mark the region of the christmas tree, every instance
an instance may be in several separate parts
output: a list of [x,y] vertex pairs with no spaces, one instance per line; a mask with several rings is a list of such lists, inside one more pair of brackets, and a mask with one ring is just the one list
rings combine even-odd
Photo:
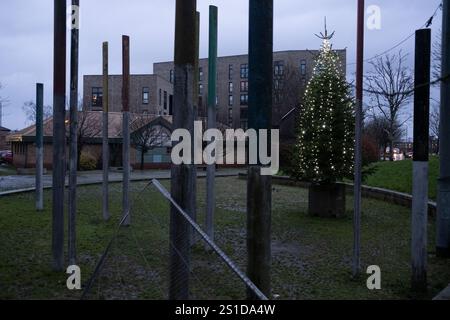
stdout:
[[338,54],[332,50],[330,41],[334,34],[329,36],[325,29],[325,34],[321,34],[320,38],[324,40],[316,63],[312,77],[306,88],[297,127],[297,141],[294,154],[294,174],[298,179],[307,181],[317,184],[328,184],[333,183],[351,175],[353,170],[354,138],[354,105],[350,87],[345,78]]

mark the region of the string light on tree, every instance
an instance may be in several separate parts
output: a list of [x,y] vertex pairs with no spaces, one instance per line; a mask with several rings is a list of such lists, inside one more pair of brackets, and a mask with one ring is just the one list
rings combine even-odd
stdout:
[[338,54],[333,50],[331,41],[335,32],[329,35],[325,24],[325,33],[316,36],[323,40],[322,46],[311,78],[305,91],[301,113],[298,121],[297,134],[297,142],[295,148],[296,166],[294,170],[297,178],[319,184],[332,183],[352,175],[353,167],[354,135],[354,103],[349,85],[346,81]]

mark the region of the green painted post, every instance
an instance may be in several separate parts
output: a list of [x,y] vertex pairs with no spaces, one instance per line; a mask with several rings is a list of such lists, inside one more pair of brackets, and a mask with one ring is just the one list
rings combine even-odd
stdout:
[[[217,125],[216,120],[216,90],[217,68],[218,38],[218,8],[215,6],[209,6],[209,35],[208,84],[208,129],[215,129]],[[215,183],[216,167],[214,163],[207,166],[207,202],[206,225],[206,231],[209,237],[212,239],[214,238],[214,222],[215,200]],[[216,154],[216,158],[221,155]],[[211,143],[216,143],[215,141]]]

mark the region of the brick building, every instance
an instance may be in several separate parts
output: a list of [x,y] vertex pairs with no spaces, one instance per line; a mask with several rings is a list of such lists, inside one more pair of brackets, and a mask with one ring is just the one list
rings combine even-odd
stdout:
[[[170,115],[172,107],[173,85],[167,80],[160,76],[147,74],[148,75],[132,75],[130,78],[130,112],[135,113],[141,113],[153,115]],[[83,83],[83,109],[90,111],[100,111],[104,108],[102,106],[103,98],[103,77],[100,75],[85,75]],[[109,75],[109,110],[112,112],[122,112],[122,75]]]
[[[144,155],[144,167],[147,169],[157,169],[168,168],[170,164],[171,143],[170,138],[172,127],[172,118],[169,116],[146,116],[141,114],[131,113],[131,135],[147,128],[155,128],[161,139],[155,139],[155,144],[153,148]],[[36,161],[36,127],[34,125],[29,127],[8,136],[8,140],[11,144],[13,155],[13,165],[17,168],[34,168]],[[88,154],[98,160],[98,167],[101,167],[102,143],[102,112],[92,111],[80,112],[79,120],[84,122],[83,126],[89,127],[88,134],[83,137],[84,143],[81,151]],[[109,128],[110,166],[115,167],[122,167],[122,113],[114,112],[109,113]],[[53,156],[52,138],[53,132],[53,117],[44,121],[44,166],[47,170],[52,168]],[[141,155],[139,149],[132,142],[132,147],[130,151],[130,160],[132,167],[136,169],[140,167]],[[69,127],[69,123],[67,119],[66,124],[68,133]],[[68,155],[69,147],[67,144],[66,155]]]
[[[282,140],[291,140],[295,134],[295,119],[297,112],[289,112],[301,103],[301,95],[311,77],[318,51],[302,50],[292,50],[287,51],[274,52],[273,56],[274,94],[273,124],[280,127]],[[248,55],[236,55],[232,56],[219,57],[217,61],[217,95],[216,100],[218,111],[218,121],[225,123],[230,127],[246,129],[248,124],[248,77],[249,73],[248,62]],[[208,59],[200,59],[199,64],[199,116],[206,116],[206,108],[208,88]],[[173,62],[160,62],[153,65],[154,74],[166,79],[171,85],[174,79]],[[336,50],[341,59],[343,75],[346,73],[346,50]],[[286,114],[290,114],[281,125],[280,121]]]
[[8,129],[0,126],[0,151],[5,150],[9,150],[10,148],[9,143],[7,143],[6,138],[11,131],[11,130]]
[[[302,50],[291,50],[286,51],[274,52],[273,58],[274,70],[274,94],[273,125],[280,128],[280,135],[283,141],[291,141],[295,135],[295,119],[299,111],[292,108],[298,107],[301,102],[301,96],[307,84],[311,77],[318,51]],[[248,123],[248,55],[236,55],[232,56],[219,57],[217,63],[217,98],[218,121],[230,127],[247,129]],[[154,75],[131,75],[130,86],[130,106],[132,112],[160,115],[172,115],[174,69],[173,62],[160,62],[153,65]],[[85,75],[84,80],[84,110],[98,111],[102,109],[102,99],[103,95],[101,75]],[[206,110],[208,86],[208,59],[199,59],[199,117],[206,117]],[[114,112],[120,112],[122,108],[121,101],[122,78],[120,75],[110,76],[109,92],[110,102],[110,110]],[[342,73],[346,74],[346,50],[336,50],[340,57],[342,65]]]

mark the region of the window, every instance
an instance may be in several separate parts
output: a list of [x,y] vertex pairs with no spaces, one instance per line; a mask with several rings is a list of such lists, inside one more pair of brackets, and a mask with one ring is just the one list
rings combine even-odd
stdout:
[[243,92],[248,92],[248,81],[241,81],[240,84],[240,91]]
[[242,120],[241,119],[240,124],[241,129],[245,130],[244,131],[248,130],[248,120]]
[[241,94],[240,97],[240,105],[243,106],[248,105],[248,94]]
[[249,119],[248,118],[248,108],[242,108],[240,111],[240,116],[241,120]]
[[233,95],[229,95],[228,101],[228,105],[231,106],[233,106],[234,98],[233,100]]
[[228,122],[230,127],[234,126],[233,125],[233,109],[231,108],[229,108],[228,113]]
[[283,80],[279,79],[275,79],[274,82],[274,87],[275,91],[279,91],[283,89],[284,84]]
[[301,60],[300,69],[301,75],[304,76],[306,75],[306,60]]
[[204,77],[203,69],[201,66],[199,69],[199,81],[203,81],[203,75]]
[[247,79],[248,77],[249,71],[248,64],[242,64],[240,68],[240,75],[241,79]]
[[303,76],[302,81],[303,86],[306,86],[307,84],[306,78],[304,77]]
[[219,104],[219,98],[217,95],[216,98],[215,103],[217,107]]
[[103,90],[102,87],[93,87],[92,90],[92,106],[93,108],[97,107],[102,107]]
[[174,70],[170,70],[169,80],[171,84],[172,83],[174,82]]
[[229,80],[233,80],[233,66],[231,63],[229,66],[229,71],[228,69],[229,73]]
[[142,92],[142,104],[149,104],[149,88],[147,87],[143,87]]
[[233,93],[233,82],[229,82],[228,86],[228,90],[230,94]]
[[164,91],[164,109],[167,109],[168,105],[168,95],[167,91]]
[[284,74],[284,61],[276,61],[274,64],[274,76],[277,77],[282,77]]
[[159,106],[162,106],[162,89],[159,89]]
[[275,93],[274,95],[275,103],[278,104],[281,102],[281,97],[280,93]]
[[198,92],[200,96],[203,95],[203,84],[199,84],[199,88]]

